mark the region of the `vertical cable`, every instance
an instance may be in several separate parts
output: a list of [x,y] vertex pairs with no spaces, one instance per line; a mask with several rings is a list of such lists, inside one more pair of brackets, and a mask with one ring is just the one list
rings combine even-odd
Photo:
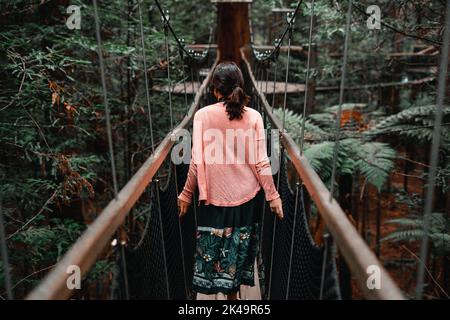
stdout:
[[171,132],[173,129],[173,124],[174,126],[173,120],[172,99],[172,94],[171,90],[172,90],[171,82],[170,65],[169,47],[168,36],[168,25],[170,17],[169,18],[168,11],[166,11],[166,12],[162,18],[162,19],[164,23],[164,29],[165,49],[166,53],[167,69],[168,91],[169,106],[170,120],[170,124]]
[[323,236],[324,240],[324,248],[322,264],[321,277],[320,291],[319,296],[319,300],[323,300],[325,283],[326,281],[326,269],[328,257],[328,253],[330,245],[330,237],[329,233],[325,233]]
[[[185,290],[186,298],[187,300],[189,293],[187,282],[186,271],[185,262],[185,258],[183,242],[183,235],[181,223],[181,219],[177,217],[179,235],[180,237],[180,242],[181,256],[182,264],[183,278]],[[173,164],[175,176],[175,182],[176,194],[178,197],[179,191],[178,184],[177,169],[175,164]],[[177,201],[177,200],[178,199],[174,200]]]
[[195,82],[193,69],[191,65],[190,67],[191,83],[192,90],[193,100],[195,99],[195,86],[194,82]]
[[149,89],[149,84],[147,70],[147,66],[145,48],[144,36],[142,16],[141,5],[139,0],[138,2],[138,8],[139,16],[140,30],[141,46],[143,62],[144,72],[146,99],[148,118],[150,134],[151,142],[152,154],[155,150],[155,146],[153,132],[153,127],[152,114]]
[[155,186],[157,198],[159,217],[159,222],[161,233],[161,240],[163,257],[164,265],[165,277],[165,281],[167,293],[167,298],[169,301],[171,296],[170,294],[170,290],[168,273],[167,262],[165,243],[162,218],[162,213],[160,195],[160,188],[159,186],[160,180],[156,177],[154,186]]
[[[156,152],[155,151],[155,147],[153,133],[153,125],[151,107],[150,100],[149,85],[147,73],[147,69],[145,49],[144,34],[143,30],[142,13],[140,3],[138,0],[139,17],[140,23],[140,31],[142,51],[144,70],[144,77],[145,81],[147,109],[148,113],[148,118],[150,129],[150,133],[152,148],[152,153]],[[164,264],[165,270],[165,278],[167,294],[167,298],[170,299],[170,290],[168,276],[167,263],[165,247],[163,227],[162,219],[161,204],[159,190],[159,179],[157,178],[153,181],[155,181],[155,187],[157,199],[159,216],[159,221],[161,233],[161,237],[163,257]]]
[[299,188],[300,184],[298,181],[296,184],[295,202],[294,211],[294,216],[292,233],[291,240],[290,254],[288,271],[287,286],[285,299],[288,300],[289,298],[290,281],[291,277],[292,263],[295,240],[296,221],[298,209],[298,204]]
[[[283,118],[281,131],[279,133],[281,139],[284,132],[285,120],[285,115],[287,99],[287,85],[289,72],[290,54],[290,50],[293,28],[293,24],[295,20],[295,16],[288,13],[288,17],[287,15],[289,25],[288,28],[289,35],[288,36],[288,43],[287,62],[285,80],[285,88],[283,106]],[[273,264],[274,249],[275,242],[277,219],[275,214],[274,216],[273,233],[271,257],[271,265],[269,281],[269,291],[268,296],[270,300],[272,278],[273,269],[272,271]],[[277,181],[277,190],[279,190],[280,182],[280,178],[281,170],[284,170],[284,153],[280,138],[279,142],[280,158],[280,167],[278,172]]]
[[337,113],[336,124],[336,129],[335,142],[333,154],[332,170],[329,201],[332,202],[334,195],[335,182],[339,148],[340,130],[340,126],[345,85],[345,81],[347,69],[348,49],[348,45],[350,37],[351,28],[352,4],[352,0],[349,0],[346,21],[346,25],[344,45],[344,52],[340,87],[339,104]]
[[2,200],[0,198],[0,241],[1,257],[3,262],[4,272],[5,290],[6,288],[7,298],[9,300],[13,300],[14,298],[12,288],[11,278],[10,271],[8,256],[8,252],[5,233],[5,228],[3,216],[2,204]]
[[[285,130],[285,119],[287,99],[288,76],[289,76],[290,55],[291,41],[293,33],[293,26],[295,19],[295,15],[290,15],[292,14],[288,13],[287,17],[289,25],[288,28],[288,41],[287,58],[285,78],[285,84],[284,93],[283,108],[282,127],[280,131],[280,140],[279,144],[280,156],[281,157],[283,153],[283,148],[281,143],[282,135],[284,134]],[[280,172],[282,171],[278,171],[277,182],[277,189],[279,188],[280,178]]]
[[[98,51],[100,69],[103,97],[105,109],[107,132],[109,150],[111,161],[112,178],[113,180],[114,195],[116,202],[118,199],[118,189],[116,169],[114,155],[114,149],[113,145],[111,124],[110,117],[110,112],[108,102],[104,63],[103,59],[102,40],[101,41],[100,25],[98,13],[97,1],[93,0],[95,22],[96,32],[96,36]],[[124,254],[121,254],[121,260],[123,269],[125,273],[124,274],[125,297],[128,301],[129,297],[128,278],[126,272],[126,262]],[[122,248],[123,250],[123,246],[121,243]]]
[[270,63],[268,63],[266,70],[265,88],[264,96],[267,96],[268,92],[268,83]]
[[105,75],[105,71],[103,57],[102,43],[100,31],[100,26],[98,12],[97,4],[97,0],[93,0],[94,12],[95,19],[96,35],[98,51],[100,70],[101,79],[103,95],[103,100],[105,109],[105,113],[107,130],[107,137],[108,141],[111,164],[112,175],[113,183],[113,187],[115,200],[117,200],[118,192],[118,187],[116,170],[114,154],[114,149],[113,145],[111,124],[110,117],[110,112],[108,102],[106,82]]
[[[181,62],[181,66],[183,73],[183,84],[185,103],[185,111],[186,115],[187,115],[189,108],[187,92],[186,81],[186,76],[187,78],[186,71],[184,61],[184,54],[183,50],[180,49],[179,51]],[[185,45],[185,41],[186,40],[182,39],[180,41],[183,46]]]
[[287,99],[288,75],[289,76],[290,55],[291,43],[293,31],[294,16],[291,16],[290,20],[289,21],[289,29],[287,55],[286,71],[285,78],[285,87],[284,94],[283,109],[282,130],[281,130],[284,134],[285,124],[285,115]]
[[439,160],[439,150],[442,120],[443,107],[445,96],[446,80],[448,68],[450,33],[450,1],[447,1],[446,10],[446,24],[444,34],[439,71],[438,86],[435,121],[434,126],[432,144],[430,152],[430,167],[428,177],[425,204],[423,222],[424,234],[421,243],[420,254],[420,258],[418,262],[418,271],[416,291],[416,299],[422,299],[423,295],[425,272],[425,264],[428,256],[429,238],[429,232],[431,224],[431,217],[434,199],[434,193],[437,168]]
[[[276,88],[277,74],[277,65],[278,65],[276,56],[275,55],[274,66],[274,70],[273,87],[272,104],[271,108],[271,112],[273,113],[275,101]],[[276,39],[275,42],[275,48],[277,45],[277,40],[279,39]]]
[[261,74],[260,77],[259,90],[264,94],[262,90],[263,90],[264,78],[264,74],[267,73],[267,66],[264,64],[262,64]]
[[309,31],[308,51],[307,66],[306,74],[305,89],[305,93],[303,110],[302,119],[301,131],[300,140],[300,155],[302,156],[303,155],[304,145],[304,139],[306,119],[306,111],[307,103],[309,88],[310,63],[312,50],[311,51],[312,39],[313,30],[314,12],[314,0],[312,0],[311,3],[311,13]]

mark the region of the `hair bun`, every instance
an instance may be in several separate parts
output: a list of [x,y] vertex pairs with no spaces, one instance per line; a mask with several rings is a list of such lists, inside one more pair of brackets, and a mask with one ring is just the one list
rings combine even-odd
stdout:
[[216,66],[213,74],[212,83],[215,89],[222,94],[225,106],[230,120],[241,119],[244,111],[244,105],[248,104],[249,97],[247,96],[242,88],[244,83],[242,73],[238,66],[233,62],[222,62]]

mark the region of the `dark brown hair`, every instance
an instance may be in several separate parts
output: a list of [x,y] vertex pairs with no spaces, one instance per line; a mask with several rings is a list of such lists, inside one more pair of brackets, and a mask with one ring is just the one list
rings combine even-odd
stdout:
[[249,102],[249,97],[244,93],[243,86],[244,82],[242,73],[238,66],[233,62],[222,62],[216,66],[212,78],[212,86],[224,97],[220,100],[223,101],[226,108],[226,111],[230,120],[237,119],[241,119],[244,111],[244,106]]

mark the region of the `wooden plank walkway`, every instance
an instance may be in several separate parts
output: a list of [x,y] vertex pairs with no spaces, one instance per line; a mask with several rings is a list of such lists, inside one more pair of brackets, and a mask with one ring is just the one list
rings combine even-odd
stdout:
[[[418,85],[436,80],[434,76],[429,76],[421,79],[405,81],[359,85],[346,87],[346,90],[364,90],[372,88],[378,88],[399,86]],[[273,81],[268,81],[266,86],[266,81],[256,81],[257,85],[261,92],[267,95],[271,95],[273,92],[274,85]],[[305,91],[305,84],[289,83],[287,85],[287,94],[300,93]],[[196,94],[199,89],[199,82],[186,82],[186,90],[188,95]],[[285,88],[285,82],[275,82],[275,94],[284,94]],[[172,94],[184,94],[184,87],[183,83],[177,83],[172,89]],[[328,86],[326,87],[316,87],[316,91],[338,91],[340,86]],[[151,88],[158,92],[167,92],[167,86],[162,86],[156,85]]]
[[[301,84],[288,83],[287,88],[287,92],[290,93],[304,92],[305,86]],[[258,85],[263,88],[260,90],[266,94],[273,94],[273,81],[269,81],[266,88],[266,81],[258,81]],[[187,94],[191,95],[197,93],[199,89],[199,83],[197,82],[191,83],[193,82],[186,82],[186,90]],[[172,94],[184,94],[184,83],[176,83],[172,88]],[[275,94],[279,94],[284,93],[285,87],[285,82],[276,82],[275,87]],[[158,92],[167,92],[167,86],[153,85],[152,89]]]

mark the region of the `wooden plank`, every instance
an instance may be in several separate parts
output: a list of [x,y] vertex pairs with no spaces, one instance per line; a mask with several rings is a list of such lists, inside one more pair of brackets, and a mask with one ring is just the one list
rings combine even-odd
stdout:
[[112,200],[99,216],[88,228],[43,280],[26,298],[28,300],[42,300],[65,299],[69,298],[72,292],[67,286],[66,282],[69,275],[66,271],[68,267],[74,265],[80,267],[81,275],[86,274],[97,259],[99,255],[107,246],[111,238],[124,221],[126,216],[152,180],[154,176],[169,153],[176,140],[177,132],[186,127],[192,120],[195,113],[198,108],[204,93],[211,79],[213,70],[218,61],[217,59],[211,68],[208,75],[202,84],[188,113],[179,125],[171,132],[166,136],[153,153],[124,187],[120,191],[117,198]]
[[[304,85],[300,84],[288,83],[287,90],[288,94],[302,92],[304,91]],[[186,82],[186,90],[187,94],[196,94],[200,85],[199,82]],[[258,85],[263,86],[263,92],[268,94],[272,94],[274,85],[272,80],[267,83],[267,91],[266,89],[266,85],[265,81],[258,81]],[[184,87],[183,83],[178,83],[171,87],[173,94],[184,94]],[[284,93],[285,86],[285,82],[276,82],[275,87],[275,94],[280,94]],[[167,86],[162,86],[156,85],[152,87],[152,89],[159,92],[167,92],[168,88]]]
[[[374,88],[381,88],[399,86],[419,85],[436,80],[434,76],[429,76],[421,79],[406,81],[380,83],[350,86],[345,89],[348,90],[364,90]],[[268,81],[267,86],[265,81],[256,81],[256,83],[261,92],[267,95],[271,95],[273,92],[274,85],[273,81]],[[287,93],[290,94],[300,93],[305,91],[305,84],[289,83],[287,85]],[[191,95],[197,93],[200,86],[200,82],[186,82],[186,92]],[[176,83],[172,88],[172,94],[184,94],[184,87],[183,83]],[[285,90],[285,82],[275,82],[275,94],[284,94]],[[338,91],[340,86],[329,86],[327,87],[317,87],[315,91]],[[167,86],[154,85],[151,89],[160,92],[167,92],[168,88]]]
[[[265,112],[268,116],[274,127],[280,130],[281,141],[303,183],[317,207],[319,212],[346,262],[355,278],[358,285],[362,290],[366,298],[371,299],[396,300],[403,300],[404,296],[373,252],[371,251],[354,226],[347,217],[338,203],[334,198],[330,202],[330,195],[329,191],[315,171],[314,171],[309,162],[304,156],[300,156],[300,152],[298,147],[291,137],[286,133],[281,131],[282,126],[279,119],[271,112],[271,108],[264,95],[255,87],[255,91],[261,102]],[[381,289],[369,289],[367,283],[369,275],[367,272],[368,268],[374,266],[379,272],[381,280]],[[243,51],[241,51],[244,64],[248,71],[250,78],[254,86],[256,86],[256,82],[251,70],[250,65]]]
[[272,13],[284,13],[293,12],[296,10],[289,8],[273,8],[271,9]]

